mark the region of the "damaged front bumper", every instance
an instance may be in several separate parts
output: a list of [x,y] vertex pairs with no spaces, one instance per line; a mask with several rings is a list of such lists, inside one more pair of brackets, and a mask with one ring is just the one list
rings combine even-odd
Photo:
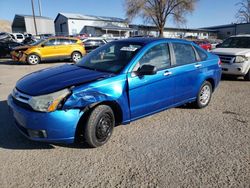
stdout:
[[32,140],[39,141],[55,143],[73,143],[75,139],[75,134],[78,123],[83,113],[80,109],[59,110],[52,112],[47,113],[41,112],[37,112],[26,109],[15,103],[11,95],[8,98],[8,104],[10,108],[10,111],[14,118],[15,123],[17,127],[23,135]]
[[9,54],[11,54],[11,58],[15,61],[22,62],[26,62],[27,54],[24,53],[20,51],[20,52],[13,51]]

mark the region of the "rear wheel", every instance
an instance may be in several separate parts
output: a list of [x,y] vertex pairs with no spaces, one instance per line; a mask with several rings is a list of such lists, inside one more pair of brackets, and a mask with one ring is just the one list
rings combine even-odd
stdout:
[[202,85],[199,91],[196,101],[193,103],[196,108],[202,108],[206,107],[209,103],[211,99],[212,95],[212,86],[210,82],[206,81],[202,84]]
[[76,63],[82,58],[82,54],[79,52],[73,52],[71,56],[72,61]]
[[109,106],[105,105],[99,105],[92,111],[87,121],[84,128],[84,136],[85,140],[90,147],[98,147],[104,145],[110,138],[112,134],[115,123],[115,118],[113,112],[113,111]]
[[27,59],[27,63],[31,65],[35,65],[40,63],[40,57],[38,55],[34,54],[29,54],[31,55],[28,55]]
[[250,81],[250,69],[247,74],[246,74],[244,78],[246,81]]

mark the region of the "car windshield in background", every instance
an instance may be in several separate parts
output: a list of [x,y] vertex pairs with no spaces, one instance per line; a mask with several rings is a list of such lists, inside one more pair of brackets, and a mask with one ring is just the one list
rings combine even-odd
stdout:
[[130,61],[135,55],[142,47],[141,43],[117,41],[115,42],[111,42],[97,49],[86,56],[78,63],[77,64],[78,66],[83,67],[89,69],[105,72],[109,72],[116,73],[120,72]]
[[250,37],[232,37],[227,39],[218,47],[223,48],[250,48]]
[[39,40],[29,45],[34,46],[35,46],[40,44],[46,40],[44,39],[40,39],[42,40]]

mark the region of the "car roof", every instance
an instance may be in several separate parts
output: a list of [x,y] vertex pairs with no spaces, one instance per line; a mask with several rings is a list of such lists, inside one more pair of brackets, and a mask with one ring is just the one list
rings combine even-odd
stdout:
[[47,38],[50,39],[69,39],[80,40],[78,38],[74,37],[68,37],[58,36],[54,36],[52,37]]
[[134,37],[136,38],[132,38],[122,39],[118,41],[130,42],[133,43],[133,42],[137,43],[141,43],[145,45],[151,43],[158,41],[174,42],[178,42],[193,43],[191,42],[186,40],[173,38],[164,38],[148,37]]

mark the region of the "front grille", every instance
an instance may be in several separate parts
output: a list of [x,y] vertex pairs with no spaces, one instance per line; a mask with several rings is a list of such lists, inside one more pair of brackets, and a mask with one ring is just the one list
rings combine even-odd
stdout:
[[219,57],[222,63],[228,63],[229,64],[234,63],[236,57],[231,55],[219,55]]
[[12,96],[13,102],[17,105],[21,107],[29,110],[33,110],[31,106],[29,104],[22,102],[18,100]]

